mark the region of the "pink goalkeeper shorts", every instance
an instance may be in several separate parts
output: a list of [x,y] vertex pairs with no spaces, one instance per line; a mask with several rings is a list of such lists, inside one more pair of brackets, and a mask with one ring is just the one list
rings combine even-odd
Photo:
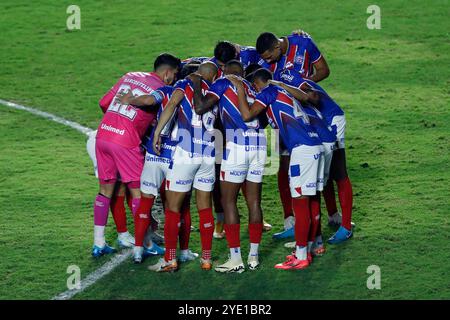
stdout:
[[[140,147],[131,148],[126,148],[120,145],[100,139],[96,139],[96,146],[95,150],[96,154],[98,170],[98,176],[101,184],[109,184],[114,183],[119,175],[123,183],[129,183],[135,185],[139,188],[140,182],[140,177],[143,169],[144,161],[144,156]],[[131,184],[130,187],[134,188]]]

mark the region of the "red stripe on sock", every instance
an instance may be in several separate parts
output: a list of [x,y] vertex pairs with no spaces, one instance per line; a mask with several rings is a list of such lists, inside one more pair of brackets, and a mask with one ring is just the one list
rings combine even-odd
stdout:
[[[212,208],[206,208],[199,211],[200,233],[201,242],[202,250],[202,255],[203,259],[208,259],[208,251],[212,250],[212,246],[214,227],[214,217],[212,212]],[[209,255],[210,256],[210,251]]]
[[154,198],[141,197],[140,201],[139,206],[136,211],[134,218],[135,226],[135,246],[143,246],[144,238],[150,223],[150,215],[152,207],[154,202]]
[[352,185],[349,178],[347,176],[345,179],[337,181],[339,199],[342,212],[342,226],[346,228],[347,230],[351,230],[351,226],[352,210],[353,202]]
[[289,184],[289,180],[288,171],[286,170],[279,170],[277,175],[278,179],[278,185],[280,197],[283,209],[285,219],[288,217],[293,215],[292,202],[292,201]]
[[113,218],[116,226],[117,232],[122,233],[127,231],[127,220],[125,207],[124,202],[125,196],[121,196],[115,195],[111,200],[110,208],[112,213]]
[[308,239],[310,241],[315,241],[319,227],[320,221],[320,194],[315,195],[317,196],[310,197],[310,214],[311,224]]
[[335,195],[334,185],[333,180],[330,179],[327,183],[328,184],[324,187],[323,194],[328,214],[330,216],[336,213],[337,211],[337,205]]
[[292,202],[295,218],[295,222],[296,220],[294,231],[295,233],[296,245],[301,246],[306,246],[308,238],[310,226],[310,215],[309,200],[308,196],[303,198],[294,198]]
[[261,241],[263,228],[263,224],[261,223],[249,223],[248,228],[249,233],[249,237],[250,243],[252,243],[259,244]]
[[240,247],[240,224],[224,224],[224,227],[225,233],[229,248],[235,248]]
[[166,252],[165,253],[165,260],[168,261],[176,258],[176,252],[180,220],[180,213],[174,212],[167,209],[165,211],[165,217],[164,236]]
[[187,250],[189,247],[189,242],[191,230],[191,216],[190,212],[189,203],[183,207],[182,210],[180,220],[179,241],[181,251],[182,250]]

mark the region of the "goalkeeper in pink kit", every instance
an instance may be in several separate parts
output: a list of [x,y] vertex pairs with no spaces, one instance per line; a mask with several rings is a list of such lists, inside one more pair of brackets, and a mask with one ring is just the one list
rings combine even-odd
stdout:
[[105,240],[104,231],[107,221],[111,198],[118,175],[120,175],[121,181],[126,184],[132,196],[132,210],[134,215],[139,206],[140,196],[140,178],[144,162],[144,156],[140,146],[141,140],[150,124],[155,120],[156,110],[144,110],[128,105],[120,103],[118,97],[121,93],[130,91],[136,96],[151,94],[155,90],[165,85],[171,84],[174,80],[180,64],[180,60],[169,54],[160,54],[154,62],[154,72],[131,72],[124,75],[100,101],[101,109],[107,109],[98,128],[95,151],[98,164],[98,174],[100,189],[94,203],[94,242],[92,254],[95,258],[115,251],[115,249],[107,245]]

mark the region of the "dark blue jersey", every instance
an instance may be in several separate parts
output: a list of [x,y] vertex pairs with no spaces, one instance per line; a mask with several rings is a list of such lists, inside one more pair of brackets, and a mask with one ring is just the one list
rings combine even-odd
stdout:
[[308,116],[298,101],[293,98],[290,94],[280,87],[272,85],[269,85],[256,95],[255,101],[266,107],[269,124],[275,129],[279,129],[280,136],[285,146],[291,151],[295,147],[301,145],[306,145],[311,146],[322,145],[317,133],[311,125]]

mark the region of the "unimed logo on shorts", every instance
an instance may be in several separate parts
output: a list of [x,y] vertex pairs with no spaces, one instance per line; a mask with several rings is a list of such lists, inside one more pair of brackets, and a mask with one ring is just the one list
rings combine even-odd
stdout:
[[230,175],[236,176],[240,176],[248,174],[247,173],[247,171],[230,171]]
[[190,180],[178,180],[177,179],[176,184],[181,185],[185,185],[190,184],[192,183],[192,179],[188,179]]
[[202,183],[214,183],[214,178],[199,178],[198,181]]
[[142,184],[149,187],[159,188],[156,184],[148,181],[143,181]]

